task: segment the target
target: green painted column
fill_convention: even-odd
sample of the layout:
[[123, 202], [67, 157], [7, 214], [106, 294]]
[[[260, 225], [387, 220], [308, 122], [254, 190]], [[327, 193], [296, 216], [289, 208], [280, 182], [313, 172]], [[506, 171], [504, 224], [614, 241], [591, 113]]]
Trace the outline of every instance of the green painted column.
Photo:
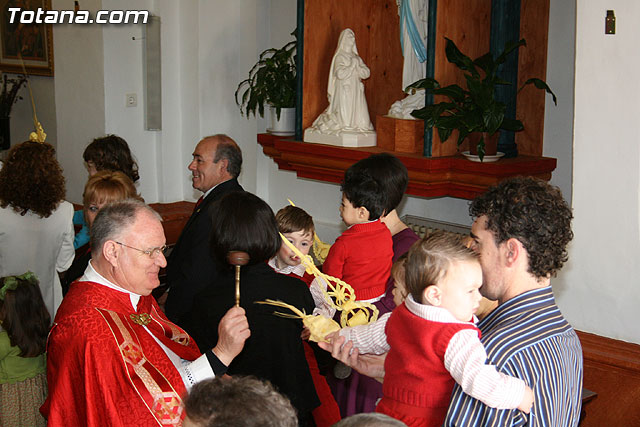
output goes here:
[[[521, 4], [520, 0], [492, 0], [490, 42], [490, 49], [494, 57], [502, 52], [506, 43], [519, 40], [520, 36], [520, 12]], [[506, 104], [505, 116], [516, 119], [516, 106], [518, 70], [518, 48], [508, 56], [499, 69], [499, 74], [502, 79], [511, 83], [511, 85], [500, 86], [496, 91], [496, 98]], [[518, 153], [514, 133], [501, 130], [498, 145], [498, 151], [505, 153], [505, 157], [516, 157]]]

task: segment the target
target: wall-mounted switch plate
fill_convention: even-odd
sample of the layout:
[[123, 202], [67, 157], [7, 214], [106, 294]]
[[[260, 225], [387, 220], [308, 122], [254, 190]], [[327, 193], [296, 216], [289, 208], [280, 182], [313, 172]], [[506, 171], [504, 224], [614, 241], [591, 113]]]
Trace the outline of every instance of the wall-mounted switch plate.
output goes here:
[[126, 107], [136, 107], [137, 105], [137, 94], [135, 93], [129, 93], [125, 95], [126, 97]]

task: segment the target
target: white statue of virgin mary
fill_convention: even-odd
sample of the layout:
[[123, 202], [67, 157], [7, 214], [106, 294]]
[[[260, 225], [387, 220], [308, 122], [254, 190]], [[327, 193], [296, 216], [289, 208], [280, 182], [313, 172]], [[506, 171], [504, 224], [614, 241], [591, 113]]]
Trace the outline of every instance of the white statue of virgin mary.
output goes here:
[[304, 141], [345, 146], [375, 146], [376, 142], [375, 133], [370, 119], [362, 80], [370, 77], [370, 71], [358, 54], [354, 32], [350, 29], [344, 29], [340, 35], [336, 51], [331, 62], [328, 83], [327, 94], [329, 105], [316, 119], [310, 128], [306, 129], [304, 135]]

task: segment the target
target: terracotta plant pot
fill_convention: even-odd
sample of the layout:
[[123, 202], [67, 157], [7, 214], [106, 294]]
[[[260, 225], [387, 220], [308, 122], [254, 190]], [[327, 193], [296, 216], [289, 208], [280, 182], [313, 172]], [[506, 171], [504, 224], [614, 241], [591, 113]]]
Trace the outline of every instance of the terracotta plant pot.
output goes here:
[[477, 146], [482, 137], [484, 139], [485, 147], [485, 155], [493, 156], [497, 154], [497, 146], [499, 138], [500, 132], [498, 131], [491, 135], [485, 132], [476, 132], [469, 134], [468, 138], [469, 140], [469, 146], [470, 154], [477, 155], [478, 153]]

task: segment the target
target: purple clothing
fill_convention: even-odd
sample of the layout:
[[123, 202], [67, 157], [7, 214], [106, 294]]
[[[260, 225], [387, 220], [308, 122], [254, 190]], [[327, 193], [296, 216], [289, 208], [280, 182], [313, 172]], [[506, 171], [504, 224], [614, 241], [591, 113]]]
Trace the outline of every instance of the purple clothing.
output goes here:
[[[407, 252], [416, 241], [420, 239], [418, 235], [409, 228], [407, 228], [392, 236], [393, 246], [393, 257], [392, 262], [395, 263], [399, 257]], [[395, 308], [395, 304], [393, 301], [393, 297], [392, 290], [394, 286], [394, 282], [393, 277], [390, 276], [386, 285], [386, 294], [380, 301], [379, 305], [377, 304], [378, 308], [380, 311], [379, 316], [388, 312], [390, 312]]]
[[[378, 399], [382, 397], [382, 384], [376, 380], [367, 376], [359, 374], [354, 369], [350, 376], [343, 380], [335, 378], [332, 371], [328, 373], [327, 380], [337, 402], [341, 412], [341, 416], [345, 417], [359, 413], [374, 412]], [[398, 233], [392, 237], [393, 245], [393, 263], [409, 249], [419, 238], [411, 229], [407, 228]], [[393, 299], [392, 291], [394, 283], [393, 278], [390, 277], [386, 285], [386, 295], [379, 301], [374, 304], [378, 309], [380, 316], [393, 310], [395, 306]]]

